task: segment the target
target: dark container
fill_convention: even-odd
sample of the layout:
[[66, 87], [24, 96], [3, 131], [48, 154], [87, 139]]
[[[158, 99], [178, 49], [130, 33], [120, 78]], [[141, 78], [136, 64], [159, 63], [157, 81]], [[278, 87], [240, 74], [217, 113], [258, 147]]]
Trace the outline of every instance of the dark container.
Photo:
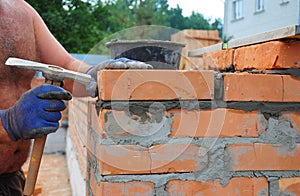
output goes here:
[[168, 41], [154, 40], [114, 40], [105, 44], [109, 49], [111, 58], [116, 59], [122, 57], [126, 58], [140, 61], [145, 62], [152, 65], [154, 69], [170, 69], [174, 70], [179, 69], [180, 62], [182, 49], [185, 45], [180, 43]]

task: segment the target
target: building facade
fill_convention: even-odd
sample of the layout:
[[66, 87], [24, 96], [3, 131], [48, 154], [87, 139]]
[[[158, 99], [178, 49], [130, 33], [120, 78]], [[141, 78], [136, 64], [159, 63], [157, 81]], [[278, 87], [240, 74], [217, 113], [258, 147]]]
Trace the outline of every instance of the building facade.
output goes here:
[[228, 37], [232, 36], [233, 39], [240, 38], [256, 34], [281, 28], [288, 26], [295, 25], [300, 25], [300, 0], [225, 0], [224, 13], [224, 29], [223, 36]]

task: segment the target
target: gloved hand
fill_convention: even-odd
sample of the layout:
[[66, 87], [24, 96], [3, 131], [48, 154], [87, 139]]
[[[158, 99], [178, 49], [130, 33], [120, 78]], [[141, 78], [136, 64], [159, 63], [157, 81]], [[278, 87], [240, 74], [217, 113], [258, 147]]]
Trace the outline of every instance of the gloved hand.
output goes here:
[[109, 60], [102, 63], [98, 65], [91, 67], [86, 73], [92, 76], [93, 79], [91, 83], [87, 86], [87, 90], [89, 94], [91, 97], [95, 97], [98, 95], [97, 84], [97, 73], [99, 70], [106, 69], [153, 69], [152, 65], [144, 63], [144, 62], [133, 60], [125, 58], [120, 58], [113, 60]]
[[21, 139], [31, 139], [39, 137], [54, 132], [58, 129], [59, 125], [58, 121], [61, 119], [61, 115], [60, 111], [64, 110], [66, 107], [65, 103], [61, 100], [69, 100], [72, 98], [71, 94], [67, 91], [59, 87], [45, 84], [25, 92], [15, 105], [6, 110], [0, 110], [0, 115], [4, 128], [7, 132], [10, 138], [14, 141]]

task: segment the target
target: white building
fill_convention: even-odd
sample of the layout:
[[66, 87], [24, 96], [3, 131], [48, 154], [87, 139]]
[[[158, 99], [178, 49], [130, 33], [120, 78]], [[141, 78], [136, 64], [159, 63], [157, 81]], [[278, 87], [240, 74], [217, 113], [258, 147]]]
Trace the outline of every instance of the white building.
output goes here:
[[227, 37], [233, 36], [234, 39], [239, 38], [245, 37], [251, 35], [285, 27], [293, 25], [300, 25], [300, 0], [225, 0], [224, 15], [224, 30], [223, 35]]

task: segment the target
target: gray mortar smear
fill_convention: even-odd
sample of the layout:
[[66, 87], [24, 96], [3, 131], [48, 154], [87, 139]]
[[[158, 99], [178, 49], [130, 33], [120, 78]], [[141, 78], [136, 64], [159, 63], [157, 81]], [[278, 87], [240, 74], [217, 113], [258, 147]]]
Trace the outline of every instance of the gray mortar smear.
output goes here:
[[278, 195], [281, 196], [298, 196], [296, 194], [288, 192], [289, 191], [280, 191]]
[[294, 128], [294, 124], [291, 119], [281, 119], [283, 118], [276, 119], [272, 117], [271, 117], [267, 120], [265, 119], [263, 115], [258, 115], [258, 118], [260, 122], [260, 124], [265, 124], [266, 129], [265, 131], [261, 130], [259, 130], [260, 134], [260, 137], [264, 142], [272, 144], [279, 144], [288, 148], [289, 152], [296, 148], [296, 142], [299, 135], [298, 136], [298, 131]]
[[128, 143], [133, 144], [138, 144], [144, 147], [148, 147], [167, 139], [169, 134], [171, 133], [171, 126], [173, 121], [172, 116], [165, 116], [165, 110], [162, 104], [155, 103], [151, 105], [147, 111], [141, 107], [130, 107], [128, 111], [123, 111], [122, 115], [113, 113], [115, 111], [107, 112], [105, 115], [105, 121], [104, 125], [106, 134], [111, 141], [118, 144], [124, 144]]
[[224, 90], [223, 91], [224, 81], [224, 75], [219, 73], [220, 72], [215, 72], [214, 75], [214, 99], [219, 100], [223, 100]]
[[[226, 108], [247, 111], [245, 112], [254, 111], [260, 111], [266, 113], [270, 113], [271, 115], [275, 115], [283, 111], [300, 111], [300, 104], [298, 101], [297, 103], [291, 102], [286, 103], [266, 102], [226, 102], [219, 100], [214, 100], [210, 101], [206, 100], [172, 100], [170, 101], [159, 101], [160, 105], [161, 103], [165, 107], [167, 111], [171, 109], [176, 109], [197, 110], [201, 109], [204, 110], [222, 108]], [[146, 109], [152, 104], [158, 101], [113, 101], [114, 102], [108, 101], [103, 101], [99, 100], [96, 104], [96, 108], [98, 112], [102, 109], [112, 109], [120, 111], [124, 111], [129, 107], [138, 107]]]
[[184, 109], [188, 110], [207, 109], [216, 108], [216, 103], [211, 101], [200, 101], [196, 100], [182, 101], [177, 100], [165, 101], [129, 101], [131, 102], [125, 101], [111, 101], [113, 102], [107, 101], [103, 101], [99, 100], [96, 104], [96, 108], [98, 112], [102, 109], [111, 109], [119, 111], [125, 111], [129, 109], [127, 108], [139, 108], [139, 110], [142, 110], [147, 111], [150, 106], [156, 103], [162, 104], [166, 111], [173, 109]]
[[275, 195], [273, 196], [277, 196], [279, 191], [279, 185], [278, 178], [276, 177], [270, 177], [268, 178], [269, 184], [269, 188], [268, 186], [269, 190], [269, 194], [272, 196]]
[[205, 181], [205, 182], [213, 180], [220, 179], [220, 184], [224, 186], [228, 184], [228, 183], [232, 177], [232, 172], [231, 174], [228, 162], [229, 164], [229, 159], [227, 154], [225, 151], [225, 147], [226, 145], [222, 142], [218, 144], [215, 144], [213, 148], [208, 152], [209, 154], [209, 163], [208, 168], [205, 169], [201, 171], [195, 172], [195, 178], [198, 180]]

